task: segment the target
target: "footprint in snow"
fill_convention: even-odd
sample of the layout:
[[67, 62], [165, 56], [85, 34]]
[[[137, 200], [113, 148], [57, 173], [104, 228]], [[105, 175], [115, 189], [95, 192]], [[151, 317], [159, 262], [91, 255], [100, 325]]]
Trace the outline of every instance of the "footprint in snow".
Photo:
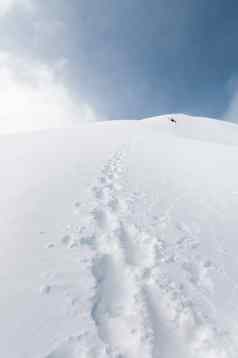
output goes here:
[[182, 269], [186, 272], [189, 278], [189, 280], [194, 286], [202, 288], [209, 292], [213, 293], [214, 286], [211, 278], [210, 277], [209, 272], [212, 268], [213, 267], [212, 262], [208, 260], [204, 262], [193, 263], [188, 261], [189, 262], [184, 262], [182, 265]]
[[74, 204], [75, 207], [78, 208], [79, 208], [81, 204], [80, 203], [79, 201], [76, 201]]
[[55, 243], [51, 242], [52, 243], [48, 243], [46, 246], [47, 249], [51, 249], [55, 247]]
[[97, 200], [98, 199], [103, 199], [104, 195], [104, 193], [102, 189], [97, 187], [93, 187], [93, 189], [92, 189]]
[[107, 227], [108, 221], [108, 217], [106, 212], [100, 209], [97, 208], [93, 210], [92, 214], [94, 219], [100, 228], [105, 229]]
[[[80, 244], [80, 240], [79, 239], [75, 239], [71, 236], [73, 235], [66, 234], [68, 235], [64, 235], [61, 239], [61, 244], [65, 247], [70, 248], [68, 249], [78, 248]], [[79, 229], [75, 229], [76, 231], [76, 233], [80, 233], [80, 227]]]
[[118, 212], [119, 208], [119, 200], [116, 198], [111, 199], [108, 203], [108, 207], [114, 212]]
[[45, 285], [40, 288], [40, 292], [42, 295], [46, 295], [50, 294], [51, 290], [51, 286], [49, 285]]

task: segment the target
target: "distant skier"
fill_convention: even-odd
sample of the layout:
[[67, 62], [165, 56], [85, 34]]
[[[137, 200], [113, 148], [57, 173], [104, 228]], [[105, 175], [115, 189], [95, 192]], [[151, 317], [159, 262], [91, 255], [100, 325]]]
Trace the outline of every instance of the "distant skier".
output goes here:
[[173, 118], [168, 119], [173, 123], [176, 124], [178, 122]]

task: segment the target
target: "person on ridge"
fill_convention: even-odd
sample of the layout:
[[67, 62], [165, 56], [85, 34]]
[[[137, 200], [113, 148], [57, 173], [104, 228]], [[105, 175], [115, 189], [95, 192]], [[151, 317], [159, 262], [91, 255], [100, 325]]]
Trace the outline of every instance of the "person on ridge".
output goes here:
[[172, 117], [171, 116], [170, 121], [175, 124], [178, 122]]

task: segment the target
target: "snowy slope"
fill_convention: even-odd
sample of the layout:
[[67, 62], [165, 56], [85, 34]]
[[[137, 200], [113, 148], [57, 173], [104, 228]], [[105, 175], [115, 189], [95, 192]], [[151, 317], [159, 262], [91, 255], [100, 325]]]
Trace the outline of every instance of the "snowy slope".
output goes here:
[[44, 131], [30, 134], [0, 136], [1, 193], [0, 214], [0, 357], [9, 358], [212, 358], [238, 357], [238, 263], [237, 259], [238, 237], [238, 126], [211, 119], [174, 115], [178, 123], [172, 124], [166, 116], [137, 121], [108, 122], [82, 125], [76, 129]]

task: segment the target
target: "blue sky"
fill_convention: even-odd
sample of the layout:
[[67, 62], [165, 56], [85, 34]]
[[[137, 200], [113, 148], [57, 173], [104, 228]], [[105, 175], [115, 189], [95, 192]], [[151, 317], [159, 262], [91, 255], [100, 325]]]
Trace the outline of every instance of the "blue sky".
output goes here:
[[[47, 85], [59, 86], [71, 104], [83, 108], [82, 115], [86, 112], [101, 118], [113, 119], [122, 118], [141, 118], [165, 113], [178, 112], [235, 120], [238, 109], [237, 83], [238, 61], [237, 39], [238, 29], [238, 5], [237, 1], [205, 0], [91, 0], [73, 0], [69, 1], [57, 0], [40, 1], [32, 0], [4, 0], [5, 10], [0, 0], [0, 28], [2, 36], [0, 47], [0, 51], [11, 58], [1, 64], [14, 73], [20, 87], [19, 68], [32, 68], [33, 76], [23, 74], [24, 78], [34, 77], [31, 81], [31, 87], [33, 82], [44, 81], [38, 76], [43, 67], [47, 73]], [[70, 111], [75, 111], [73, 106]]]

